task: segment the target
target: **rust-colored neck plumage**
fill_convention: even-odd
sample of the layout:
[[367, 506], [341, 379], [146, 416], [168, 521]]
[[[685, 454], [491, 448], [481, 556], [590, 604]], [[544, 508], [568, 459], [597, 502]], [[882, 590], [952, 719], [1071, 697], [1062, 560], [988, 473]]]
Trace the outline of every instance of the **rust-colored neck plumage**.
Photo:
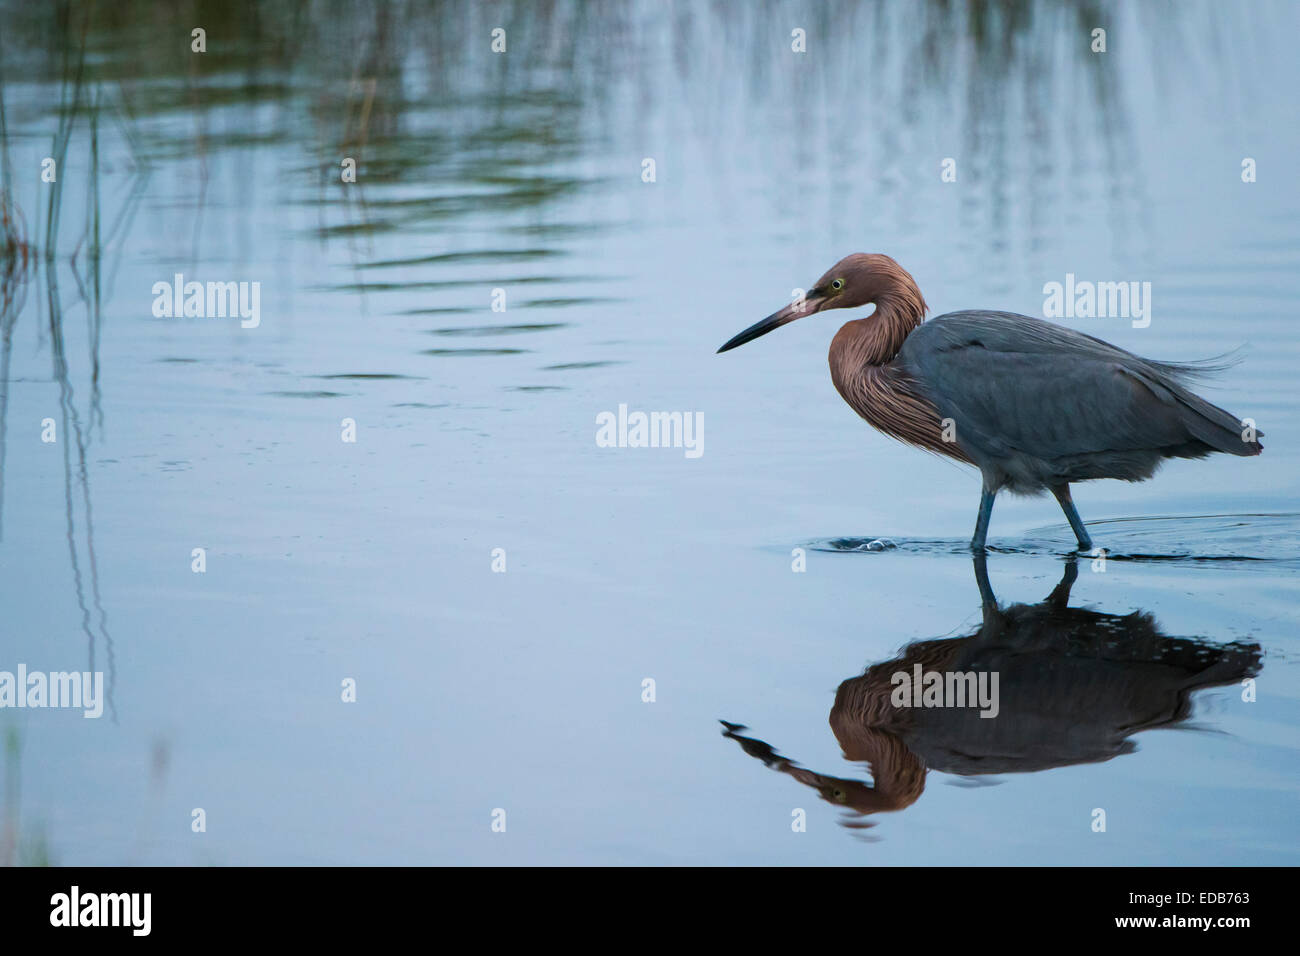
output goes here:
[[856, 303], [875, 302], [876, 310], [868, 317], [846, 323], [835, 336], [830, 347], [829, 362], [833, 383], [847, 403], [874, 427], [902, 441], [967, 463], [971, 460], [960, 444], [944, 436], [941, 416], [895, 360], [909, 334], [919, 326], [928, 308], [913, 278], [893, 260], [884, 256], [862, 256], [862, 272], [855, 277]]
[[846, 323], [833, 339], [830, 351], [832, 372], [838, 364], [850, 368], [884, 365], [896, 356], [908, 334], [920, 324], [928, 307], [913, 277], [888, 256], [863, 256], [862, 273], [853, 279], [863, 302], [873, 302], [877, 309], [868, 317]]

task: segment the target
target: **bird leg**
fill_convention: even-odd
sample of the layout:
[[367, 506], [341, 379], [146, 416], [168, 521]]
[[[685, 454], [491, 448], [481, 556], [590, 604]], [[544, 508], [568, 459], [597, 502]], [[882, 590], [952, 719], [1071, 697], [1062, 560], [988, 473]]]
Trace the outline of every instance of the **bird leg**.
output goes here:
[[973, 561], [977, 585], [981, 598], [982, 625], [980, 635], [984, 640], [995, 643], [1006, 632], [1007, 619], [1002, 615], [988, 577], [987, 556], [984, 549], [974, 551]]
[[978, 513], [976, 529], [970, 545], [973, 552], [984, 552], [987, 532], [996, 493], [985, 486], [982, 490], [981, 500]]
[[1054, 610], [1063, 611], [1067, 609], [1071, 590], [1078, 578], [1078, 564], [1076, 555], [1070, 553], [1065, 560], [1065, 567], [1062, 579], [1043, 603], [1051, 605]]
[[1077, 538], [1078, 550], [1084, 552], [1092, 550], [1093, 543], [1073, 503], [1068, 483], [1051, 488]]
[[980, 594], [982, 606], [990, 607], [994, 610], [998, 609], [996, 598], [992, 590], [988, 575], [986, 554], [982, 551], [976, 551], [973, 556], [973, 563], [977, 586]]

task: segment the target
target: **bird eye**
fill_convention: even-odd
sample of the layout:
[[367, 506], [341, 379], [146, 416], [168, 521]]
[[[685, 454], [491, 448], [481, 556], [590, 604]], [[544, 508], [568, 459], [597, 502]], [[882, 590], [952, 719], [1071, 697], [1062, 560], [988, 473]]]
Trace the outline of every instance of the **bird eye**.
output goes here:
[[837, 291], [841, 290], [844, 285], [844, 280], [837, 278], [831, 282], [830, 286], [832, 290]]

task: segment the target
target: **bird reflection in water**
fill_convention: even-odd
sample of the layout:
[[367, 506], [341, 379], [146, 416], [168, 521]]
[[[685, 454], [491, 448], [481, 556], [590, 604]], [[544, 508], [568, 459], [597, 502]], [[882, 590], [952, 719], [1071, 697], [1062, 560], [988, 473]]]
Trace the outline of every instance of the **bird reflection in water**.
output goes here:
[[[817, 791], [821, 798], [854, 811], [842, 824], [859, 829], [870, 827], [869, 814], [901, 810], [918, 801], [930, 769], [969, 778], [983, 775], [1032, 772], [1073, 765], [1102, 762], [1137, 749], [1130, 737], [1144, 730], [1174, 726], [1189, 718], [1193, 691], [1236, 683], [1259, 672], [1261, 651], [1254, 643], [1213, 644], [1199, 639], [1163, 636], [1150, 613], [1111, 614], [1069, 606], [1069, 594], [1079, 572], [1075, 558], [1067, 560], [1062, 580], [1042, 604], [999, 607], [990, 586], [983, 554], [973, 560], [984, 614], [980, 628], [969, 636], [912, 643], [896, 659], [874, 665], [839, 685], [829, 721], [847, 761], [867, 763], [871, 782], [813, 772], [779, 753], [767, 742], [743, 735], [745, 726], [724, 721], [724, 736], [736, 741], [744, 752]], [[981, 718], [979, 707], [900, 707], [891, 702], [895, 673], [912, 674], [919, 663], [923, 672], [999, 673], [1000, 699], [996, 718]]]

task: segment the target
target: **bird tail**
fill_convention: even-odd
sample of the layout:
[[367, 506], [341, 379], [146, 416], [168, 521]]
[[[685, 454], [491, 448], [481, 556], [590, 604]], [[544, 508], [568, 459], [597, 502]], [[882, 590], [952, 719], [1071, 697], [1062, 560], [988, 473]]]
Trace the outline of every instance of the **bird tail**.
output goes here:
[[1243, 350], [1239, 347], [1227, 353], [1206, 359], [1186, 362], [1168, 362], [1143, 360], [1150, 369], [1158, 374], [1162, 383], [1176, 399], [1180, 407], [1182, 420], [1192, 437], [1215, 451], [1245, 457], [1259, 455], [1264, 446], [1257, 440], [1265, 434], [1245, 421], [1195, 394], [1188, 386], [1197, 382], [1207, 382], [1216, 375], [1241, 363]]

